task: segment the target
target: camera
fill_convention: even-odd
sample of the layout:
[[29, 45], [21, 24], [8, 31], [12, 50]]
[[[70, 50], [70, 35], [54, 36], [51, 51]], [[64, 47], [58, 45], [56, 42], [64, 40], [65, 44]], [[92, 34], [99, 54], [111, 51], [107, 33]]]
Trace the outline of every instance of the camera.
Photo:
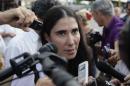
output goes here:
[[98, 42], [102, 40], [102, 37], [99, 32], [95, 31], [90, 31], [87, 35], [88, 40], [89, 44], [89, 45], [93, 45]]
[[35, 30], [41, 30], [43, 25], [43, 23], [39, 21], [35, 20], [33, 22], [29, 27]]

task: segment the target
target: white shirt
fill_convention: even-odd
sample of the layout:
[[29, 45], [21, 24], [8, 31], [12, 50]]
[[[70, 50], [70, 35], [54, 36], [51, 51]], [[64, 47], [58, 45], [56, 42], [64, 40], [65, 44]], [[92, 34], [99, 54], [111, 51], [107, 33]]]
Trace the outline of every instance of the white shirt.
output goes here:
[[[25, 32], [21, 29], [17, 28], [11, 26], [7, 24], [3, 24], [5, 25], [0, 25], [0, 32], [11, 33], [13, 33], [17, 35], [23, 33], [21, 32]], [[5, 43], [6, 46], [12, 38], [13, 37], [4, 37], [3, 39]]]
[[3, 54], [6, 46], [5, 45], [3, 38], [2, 38], [0, 34], [0, 53], [2, 53]]
[[[7, 47], [4, 54], [5, 58], [6, 63], [5, 61], [6, 68], [7, 67], [10, 65], [9, 60], [10, 59], [15, 57], [25, 52], [30, 52], [28, 53], [33, 54], [37, 52], [37, 51], [41, 46], [42, 45], [40, 41], [39, 43], [39, 37], [37, 33], [33, 30], [32, 30], [28, 32], [23, 32], [19, 37], [19, 35], [14, 37], [10, 42]], [[32, 76], [26, 76], [28, 77], [21, 78], [18, 80], [13, 81], [11, 84], [11, 86], [35, 86], [34, 79], [34, 75], [30, 75]]]

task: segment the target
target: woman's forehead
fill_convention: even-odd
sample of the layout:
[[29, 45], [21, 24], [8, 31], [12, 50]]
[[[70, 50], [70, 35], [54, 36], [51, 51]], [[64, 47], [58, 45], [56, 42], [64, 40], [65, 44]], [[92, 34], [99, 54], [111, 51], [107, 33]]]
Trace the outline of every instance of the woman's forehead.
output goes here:
[[62, 18], [56, 23], [54, 27], [62, 27], [60, 28], [64, 27], [68, 27], [69, 29], [69, 27], [74, 28], [72, 27], [76, 28], [77, 27], [78, 29], [78, 24], [75, 18], [71, 17], [64, 17]]

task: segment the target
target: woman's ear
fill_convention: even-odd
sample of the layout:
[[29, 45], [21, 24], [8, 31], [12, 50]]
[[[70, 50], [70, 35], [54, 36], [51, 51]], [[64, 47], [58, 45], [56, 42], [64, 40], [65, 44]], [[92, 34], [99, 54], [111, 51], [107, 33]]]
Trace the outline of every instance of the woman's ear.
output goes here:
[[50, 38], [46, 32], [44, 35], [46, 41], [50, 42]]

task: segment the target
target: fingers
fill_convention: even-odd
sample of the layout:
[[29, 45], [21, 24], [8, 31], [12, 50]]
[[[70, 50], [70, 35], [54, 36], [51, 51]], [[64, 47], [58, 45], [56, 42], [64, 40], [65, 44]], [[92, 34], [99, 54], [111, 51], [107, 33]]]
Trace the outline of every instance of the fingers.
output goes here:
[[90, 76], [88, 78], [88, 83], [84, 83], [83, 86], [90, 86], [96, 79], [94, 77]]
[[37, 18], [34, 13], [35, 12], [33, 12], [30, 10], [23, 7], [19, 7], [17, 8], [8, 10], [4, 12], [2, 13], [4, 14], [0, 14], [3, 16], [3, 21], [2, 19], [3, 23], [7, 23], [16, 27], [21, 28], [21, 26], [23, 30], [23, 27], [25, 31], [27, 28], [24, 28], [30, 26], [31, 23], [35, 20], [37, 20]]
[[14, 33], [8, 32], [4, 32], [0, 35], [2, 35], [2, 37], [13, 37], [17, 35]]
[[16, 34], [14, 33], [9, 32], [5, 34], [7, 34], [7, 36], [12, 37], [16, 36]]
[[16, 36], [16, 34], [11, 32], [2, 32], [1, 35], [3, 37], [12, 37]]
[[19, 20], [16, 22], [22, 27], [27, 27], [35, 20], [37, 20], [37, 18], [34, 13], [35, 12], [33, 12], [30, 10], [23, 7], [19, 7], [18, 9], [17, 7], [17, 13]]
[[119, 60], [120, 59], [118, 53], [118, 51], [114, 50], [111, 49], [110, 51], [111, 53], [109, 59], [108, 57], [108, 62], [111, 64], [116, 64]]
[[117, 79], [112, 79], [110, 82], [116, 86], [120, 86], [121, 82]]
[[123, 79], [126, 81], [130, 80], [130, 74], [128, 75]]
[[40, 78], [36, 84], [36, 86], [55, 86], [50, 78], [46, 77], [44, 78]]
[[18, 17], [19, 20], [16, 22], [20, 25], [24, 22], [25, 18], [25, 16], [22, 11], [21, 9], [23, 8], [20, 7], [16, 9], [16, 13], [15, 16]]
[[4, 60], [2, 56], [0, 56], [0, 71], [4, 66]]

